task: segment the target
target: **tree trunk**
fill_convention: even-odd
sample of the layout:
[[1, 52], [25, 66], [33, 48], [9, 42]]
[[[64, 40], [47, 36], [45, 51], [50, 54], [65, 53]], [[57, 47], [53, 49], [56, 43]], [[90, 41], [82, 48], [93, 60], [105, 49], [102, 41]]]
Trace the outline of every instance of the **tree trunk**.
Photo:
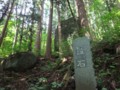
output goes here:
[[26, 9], [26, 2], [25, 5], [23, 9], [24, 9], [23, 17], [21, 30], [20, 33], [19, 46], [20, 50], [21, 48], [23, 37], [23, 33], [25, 21], [25, 17]]
[[85, 8], [83, 0], [76, 0], [77, 8], [78, 12], [78, 16], [80, 23], [79, 23], [81, 28], [85, 28], [88, 27], [88, 22]]
[[89, 24], [86, 11], [85, 8], [84, 1], [82, 0], [76, 0], [77, 9], [78, 11], [79, 25], [80, 29], [84, 31], [81, 31], [80, 34], [82, 36], [86, 36], [91, 39], [93, 39], [92, 36], [92, 34], [89, 28]]
[[43, 14], [44, 4], [44, 0], [42, 0], [40, 6], [39, 4], [40, 14], [40, 18], [38, 22], [38, 29], [36, 35], [35, 49], [35, 53], [37, 56], [40, 55], [41, 49], [41, 44], [42, 30], [42, 24]]
[[71, 7], [70, 2], [71, 1], [67, 0], [68, 6], [70, 10], [71, 14], [74, 19], [75, 22], [77, 26], [78, 31], [80, 28], [76, 18], [75, 17], [74, 12], [73, 12]]
[[47, 58], [51, 58], [51, 51], [52, 53], [51, 49], [52, 37], [51, 38], [52, 34], [52, 25], [53, 11], [53, 0], [50, 0], [50, 10], [49, 21], [48, 32], [47, 41], [46, 50], [45, 57]]
[[60, 59], [62, 56], [62, 43], [61, 45], [62, 41], [61, 28], [61, 22], [60, 9], [60, 0], [57, 0], [57, 7], [58, 19], [58, 36], [59, 48], [59, 53]]
[[0, 47], [1, 47], [3, 40], [7, 29], [9, 18], [10, 20], [10, 16], [12, 12], [14, 5], [15, 0], [13, 0], [11, 4], [10, 10], [7, 16], [7, 18], [5, 24], [3, 28], [2, 33], [0, 36]]
[[70, 10], [71, 14], [74, 19], [75, 22], [77, 22], [77, 21], [73, 12], [71, 7], [70, 2], [71, 1], [67, 0], [68, 6]]
[[34, 23], [34, 14], [35, 2], [33, 0], [33, 4], [34, 6], [32, 10], [31, 21], [31, 25], [29, 29], [30, 34], [29, 37], [28, 50], [28, 51], [32, 51], [32, 45], [33, 39], [33, 35]]
[[4, 10], [0, 19], [0, 22], [2, 22], [7, 13], [7, 12], [9, 8], [10, 2], [8, 0], [7, 2], [3, 8]]
[[16, 27], [16, 33], [15, 33], [13, 42], [12, 49], [14, 50], [15, 47], [17, 42], [18, 35], [19, 27], [17, 24], [18, 27]]
[[29, 29], [30, 35], [29, 36], [29, 40], [28, 47], [28, 51], [32, 51], [32, 46], [33, 38], [32, 40], [33, 36], [33, 27], [32, 26], [34, 26], [33, 22], [31, 26]]
[[[18, 19], [18, 12], [17, 11], [18, 9], [16, 5], [16, 30], [13, 41], [12, 49], [14, 50], [15, 47], [17, 42], [19, 31], [20, 25], [17, 21], [17, 20], [21, 21]], [[20, 13], [21, 16], [23, 10], [23, 6]]]
[[105, 0], [105, 2], [109, 12], [111, 12], [111, 5], [108, 3], [111, 3], [107, 0]]

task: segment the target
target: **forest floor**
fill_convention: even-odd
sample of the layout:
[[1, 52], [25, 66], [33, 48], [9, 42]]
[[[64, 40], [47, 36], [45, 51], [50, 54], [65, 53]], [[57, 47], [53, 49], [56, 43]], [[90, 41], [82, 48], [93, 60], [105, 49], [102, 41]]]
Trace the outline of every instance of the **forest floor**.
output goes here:
[[75, 88], [74, 81], [72, 84], [74, 85], [68, 85], [70, 86], [62, 87], [64, 86], [63, 83], [60, 82], [64, 80], [63, 79], [65, 74], [68, 70], [68, 66], [70, 65], [71, 61], [70, 59], [65, 59], [64, 57], [65, 61], [64, 64], [59, 65], [57, 64], [61, 64], [59, 62], [59, 60], [55, 60], [55, 59], [47, 61], [43, 58], [39, 58], [37, 63], [34, 68], [30, 69], [25, 72], [20, 72], [8, 71], [4, 71], [4, 72], [0, 74], [0, 90], [75, 90]]
[[[47, 60], [43, 58], [39, 57], [41, 58], [38, 58], [37, 64], [32, 68], [24, 72], [5, 71], [1, 73], [0, 74], [0, 90], [75, 90], [74, 69], [72, 57], [68, 57], [64, 58], [61, 60], [58, 58], [52, 58], [51, 60]], [[101, 54], [98, 50], [98, 52], [93, 52], [93, 59], [95, 71], [95, 74], [97, 78], [97, 84], [101, 87], [105, 87], [103, 90], [106, 90], [105, 88], [111, 88], [109, 89], [108, 90], [114, 90], [116, 89], [111, 89], [115, 87], [118, 88], [120, 88], [120, 55], [103, 52]]]

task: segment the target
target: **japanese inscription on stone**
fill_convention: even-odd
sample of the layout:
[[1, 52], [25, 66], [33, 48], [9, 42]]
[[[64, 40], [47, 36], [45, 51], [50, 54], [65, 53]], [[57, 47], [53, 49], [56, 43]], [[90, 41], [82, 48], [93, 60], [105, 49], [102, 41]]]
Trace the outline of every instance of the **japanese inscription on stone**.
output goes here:
[[90, 43], [89, 39], [88, 39], [85, 37], [80, 37], [82, 38], [78, 38], [73, 41], [73, 50], [74, 62], [75, 72], [75, 76], [76, 90], [96, 90], [96, 83], [94, 73], [92, 58], [92, 55], [90, 49]]
[[86, 67], [87, 63], [86, 64], [86, 59], [84, 49], [81, 47], [76, 47], [76, 52], [77, 58], [76, 56], [77, 61], [76, 59], [77, 67], [82, 67], [80, 68], [85, 67]]

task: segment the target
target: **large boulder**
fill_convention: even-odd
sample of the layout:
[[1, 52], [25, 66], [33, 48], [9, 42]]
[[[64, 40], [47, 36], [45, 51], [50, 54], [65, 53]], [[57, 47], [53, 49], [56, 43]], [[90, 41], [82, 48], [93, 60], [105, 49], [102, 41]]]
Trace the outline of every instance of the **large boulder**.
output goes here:
[[[61, 21], [61, 30], [62, 38], [61, 36], [62, 42], [62, 50], [65, 56], [68, 56], [72, 54], [71, 47], [68, 42], [68, 38], [72, 37], [70, 38], [74, 37], [74, 38], [78, 36], [80, 31], [78, 27], [78, 24], [79, 22], [77, 18], [77, 22], [75, 21], [73, 17], [72, 17], [70, 18], [69, 18], [66, 20]], [[59, 47], [58, 38], [59, 40], [58, 33], [58, 27], [55, 31], [55, 38], [54, 42], [56, 43], [54, 43], [55, 45], [54, 49], [55, 47], [55, 51], [58, 51], [58, 45]]]
[[[61, 21], [61, 27], [62, 39], [66, 39], [65, 40], [70, 36], [75, 33], [78, 34], [80, 30], [79, 29], [78, 27], [79, 23], [78, 25], [79, 22], [77, 17], [77, 22], [75, 21], [73, 17], [72, 17], [70, 18], [69, 18], [66, 20]], [[58, 27], [55, 31], [55, 37], [58, 41]]]
[[34, 66], [37, 61], [36, 57], [33, 53], [29, 52], [21, 52], [13, 54], [8, 57], [3, 61], [3, 65], [2, 65], [4, 70], [8, 70], [19, 71], [17, 72], [21, 71], [25, 71], [30, 68]]

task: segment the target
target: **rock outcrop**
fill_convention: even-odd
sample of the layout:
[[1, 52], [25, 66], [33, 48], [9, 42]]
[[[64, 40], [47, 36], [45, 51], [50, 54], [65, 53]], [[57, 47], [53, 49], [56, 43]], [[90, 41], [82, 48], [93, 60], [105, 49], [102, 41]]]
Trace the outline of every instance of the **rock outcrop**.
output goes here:
[[6, 60], [4, 60], [2, 65], [4, 70], [11, 70], [19, 72], [20, 71], [25, 71], [30, 68], [34, 66], [37, 61], [36, 57], [33, 53], [29, 52], [20, 52], [13, 54], [6, 58], [4, 59]]

